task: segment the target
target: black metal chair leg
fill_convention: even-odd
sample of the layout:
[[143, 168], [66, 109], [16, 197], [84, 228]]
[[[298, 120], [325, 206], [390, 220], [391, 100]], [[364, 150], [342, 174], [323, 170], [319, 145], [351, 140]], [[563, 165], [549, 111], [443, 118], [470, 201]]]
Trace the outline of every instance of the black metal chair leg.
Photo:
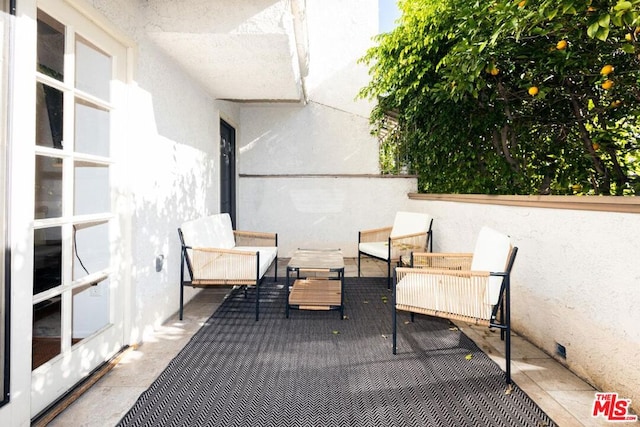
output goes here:
[[[394, 355], [397, 354], [397, 321], [396, 298], [396, 287], [394, 285], [392, 295], [392, 326], [393, 330], [392, 343], [392, 351]], [[395, 272], [394, 274], [394, 283], [395, 281]]]
[[260, 288], [259, 284], [256, 284], [256, 313], [255, 320], [258, 321], [259, 319], [259, 310], [260, 292]]

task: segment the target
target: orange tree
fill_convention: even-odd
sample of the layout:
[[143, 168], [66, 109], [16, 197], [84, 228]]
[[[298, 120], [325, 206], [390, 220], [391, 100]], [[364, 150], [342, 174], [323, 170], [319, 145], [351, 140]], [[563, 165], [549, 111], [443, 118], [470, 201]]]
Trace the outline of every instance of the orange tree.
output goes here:
[[371, 81], [360, 94], [379, 101], [371, 116], [374, 129], [380, 131], [392, 110], [401, 130], [394, 139], [382, 143], [406, 154], [402, 155], [420, 177], [420, 190], [427, 192], [510, 194], [634, 194], [640, 191], [640, 123], [638, 114], [640, 105], [640, 61], [638, 12], [640, 1], [500, 0], [486, 2], [443, 0], [399, 0], [402, 16], [396, 30], [377, 37], [377, 44], [361, 59], [370, 66]]

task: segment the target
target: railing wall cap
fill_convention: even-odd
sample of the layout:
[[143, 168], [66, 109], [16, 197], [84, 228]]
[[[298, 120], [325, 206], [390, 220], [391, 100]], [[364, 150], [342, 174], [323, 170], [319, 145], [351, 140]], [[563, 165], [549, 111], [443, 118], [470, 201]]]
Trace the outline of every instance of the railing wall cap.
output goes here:
[[640, 213], [640, 198], [633, 196], [626, 197], [620, 196], [566, 196], [544, 195], [494, 195], [472, 194], [436, 194], [410, 193], [408, 197], [412, 200], [422, 200], [469, 203], [541, 208], [598, 211], [632, 213]]

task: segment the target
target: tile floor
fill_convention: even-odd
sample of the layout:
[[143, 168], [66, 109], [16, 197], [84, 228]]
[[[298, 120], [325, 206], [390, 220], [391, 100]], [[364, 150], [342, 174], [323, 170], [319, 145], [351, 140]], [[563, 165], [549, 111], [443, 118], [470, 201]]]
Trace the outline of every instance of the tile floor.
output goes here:
[[[114, 426], [162, 371], [166, 365], [210, 316], [213, 308], [222, 301], [228, 289], [224, 288], [204, 290], [185, 307], [184, 321], [179, 321], [177, 315], [172, 317], [155, 333], [153, 337], [137, 348], [127, 350], [118, 364], [47, 425], [52, 426], [97, 427]], [[516, 384], [522, 389], [560, 426], [598, 426], [611, 424], [601, 419], [595, 419], [590, 416], [595, 390], [546, 354], [522, 338], [514, 335], [512, 339], [512, 376]], [[500, 339], [498, 331], [491, 331], [486, 328], [459, 323], [458, 327], [504, 369], [504, 344]], [[363, 261], [362, 276], [374, 277], [386, 275], [386, 267], [384, 263], [369, 259]], [[346, 259], [345, 276], [357, 276], [357, 259]], [[284, 274], [287, 260], [281, 259], [277, 270]], [[622, 423], [621, 425], [640, 425], [640, 423]]]

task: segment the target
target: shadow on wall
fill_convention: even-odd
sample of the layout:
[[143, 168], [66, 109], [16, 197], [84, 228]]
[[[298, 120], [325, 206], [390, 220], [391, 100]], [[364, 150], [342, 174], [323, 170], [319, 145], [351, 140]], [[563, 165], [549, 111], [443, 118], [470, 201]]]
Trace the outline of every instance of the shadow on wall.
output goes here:
[[[130, 200], [132, 240], [131, 265], [131, 285], [134, 291], [135, 308], [131, 311], [135, 317], [130, 323], [137, 327], [132, 330], [131, 342], [139, 342], [146, 333], [159, 325], [177, 309], [179, 295], [180, 247], [177, 229], [182, 222], [210, 213], [217, 207], [217, 189], [215, 172], [216, 162], [212, 154], [189, 145], [178, 143], [158, 134], [153, 109], [152, 95], [139, 89], [136, 93], [134, 143], [127, 146], [126, 157], [129, 179], [123, 181], [121, 193], [126, 200]], [[210, 125], [201, 122], [197, 141], [207, 140], [209, 151], [216, 151], [218, 138], [212, 135]], [[156, 272], [156, 259], [160, 254], [164, 257], [163, 268]]]

